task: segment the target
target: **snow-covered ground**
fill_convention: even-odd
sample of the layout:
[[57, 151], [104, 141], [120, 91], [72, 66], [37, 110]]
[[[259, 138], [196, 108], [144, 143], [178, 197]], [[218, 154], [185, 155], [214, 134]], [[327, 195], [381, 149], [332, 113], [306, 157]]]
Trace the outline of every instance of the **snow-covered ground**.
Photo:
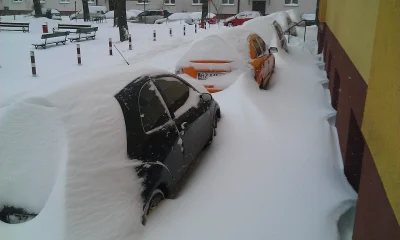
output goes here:
[[[28, 232], [18, 232], [18, 226], [9, 226], [0, 222], [0, 239], [32, 239], [40, 234], [42, 239], [62, 239], [57, 233], [71, 226], [78, 234], [79, 239], [112, 239], [141, 239], [145, 240], [168, 239], [223, 239], [332, 240], [340, 239], [337, 222], [345, 211], [354, 205], [357, 196], [345, 179], [339, 148], [336, 128], [327, 120], [336, 114], [329, 101], [329, 92], [324, 86], [327, 80], [325, 74], [318, 66], [319, 62], [315, 52], [317, 27], [308, 27], [307, 32], [307, 43], [302, 43], [304, 29], [298, 28], [299, 37], [291, 37], [288, 54], [281, 50], [276, 56], [276, 68], [269, 89], [265, 91], [260, 90], [249, 72], [244, 71], [230, 87], [213, 95], [221, 106], [222, 118], [218, 125], [218, 134], [211, 147], [200, 156], [177, 199], [164, 201], [150, 217], [145, 227], [132, 226], [136, 231], [133, 235], [126, 232], [115, 234], [118, 215], [81, 216], [78, 222], [65, 223], [66, 228], [47, 234], [45, 229], [24, 228]], [[96, 24], [100, 28], [96, 40], [81, 42], [83, 66], [77, 66], [75, 43], [35, 51], [38, 77], [30, 77], [29, 51], [33, 50], [30, 43], [39, 38], [41, 33], [41, 22], [48, 21], [51, 27], [58, 22], [45, 19], [31, 20], [31, 33], [0, 32], [0, 107], [22, 96], [78, 81], [85, 81], [86, 77], [120, 69], [125, 63], [114, 47], [114, 56], [108, 56], [108, 40], [110, 36], [134, 69], [150, 66], [173, 72], [178, 60], [185, 55], [193, 41], [226, 30], [221, 26], [212, 25], [211, 29], [194, 31], [194, 26], [185, 25], [187, 36], [182, 36], [183, 24], [175, 23], [156, 25], [128, 24], [133, 40], [133, 51], [128, 51], [128, 42], [118, 43], [118, 29], [112, 28], [112, 22]], [[261, 18], [247, 23], [244, 27], [255, 31], [265, 38], [271, 28]], [[30, 221], [47, 220], [51, 229], [51, 222], [58, 218], [64, 219], [66, 213], [61, 211], [46, 220], [40, 216]], [[46, 209], [63, 209], [64, 199], [59, 199]], [[94, 207], [107, 199], [84, 198]], [[97, 220], [101, 229], [96, 235], [84, 230], [96, 227]], [[110, 209], [121, 214], [117, 201]], [[152, 42], [152, 31], [157, 29], [157, 42]], [[0, 153], [0, 173], [5, 155]], [[173, 27], [173, 37], [169, 37], [169, 27]], [[133, 220], [123, 226], [133, 225], [139, 221]], [[0, 146], [13, 146], [4, 145], [5, 140], [0, 137]], [[0, 125], [4, 124], [2, 114], [0, 110]], [[57, 174], [65, 174], [60, 166]], [[56, 182], [54, 189], [64, 183]], [[92, 91], [97, 97], [101, 92]], [[78, 193], [86, 188], [77, 188]], [[63, 134], [54, 132], [55, 137]], [[52, 216], [47, 210], [45, 216]]]

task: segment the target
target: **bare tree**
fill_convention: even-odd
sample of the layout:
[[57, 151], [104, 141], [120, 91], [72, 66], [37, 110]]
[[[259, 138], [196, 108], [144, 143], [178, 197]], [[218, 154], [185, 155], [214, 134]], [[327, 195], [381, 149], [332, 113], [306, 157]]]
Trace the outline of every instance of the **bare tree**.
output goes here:
[[33, 4], [35, 12], [35, 17], [42, 17], [42, 11], [41, 7], [40, 0], [33, 0]]
[[83, 17], [85, 22], [88, 21], [90, 21], [90, 17], [88, 4], [88, 0], [82, 0], [83, 10]]
[[118, 13], [117, 8], [118, 4], [118, 0], [109, 0], [113, 2], [112, 3], [114, 7], [114, 21], [113, 25], [114, 27], [118, 26]]
[[116, 10], [114, 13], [114, 15], [117, 11], [117, 22], [119, 29], [120, 41], [122, 42], [128, 40], [129, 31], [128, 28], [126, 16], [126, 0], [116, 0], [118, 1]]
[[217, 21], [220, 22], [221, 18], [221, 14], [224, 7], [224, 4], [223, 6], [221, 0], [210, 0], [211, 4], [215, 10], [217, 17]]
[[208, 0], [202, 0], [202, 12], [201, 23], [204, 24], [205, 24], [205, 22], [208, 12]]

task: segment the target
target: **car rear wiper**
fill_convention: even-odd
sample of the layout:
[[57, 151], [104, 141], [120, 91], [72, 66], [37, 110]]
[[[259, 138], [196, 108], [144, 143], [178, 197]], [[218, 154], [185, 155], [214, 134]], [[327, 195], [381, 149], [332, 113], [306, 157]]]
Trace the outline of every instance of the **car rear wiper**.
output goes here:
[[22, 223], [30, 220], [37, 216], [37, 214], [27, 212], [27, 211], [22, 208], [18, 208], [10, 206], [4, 206], [2, 210], [0, 212], [0, 221], [2, 221], [6, 223], [14, 224], [18, 223]]

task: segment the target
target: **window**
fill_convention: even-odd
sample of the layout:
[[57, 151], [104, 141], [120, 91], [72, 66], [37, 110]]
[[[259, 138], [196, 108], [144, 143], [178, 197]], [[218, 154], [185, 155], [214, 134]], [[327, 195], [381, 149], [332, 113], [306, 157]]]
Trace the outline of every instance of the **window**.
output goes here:
[[13, 2], [22, 2], [22, 0], [13, 0]]
[[262, 55], [264, 55], [266, 53], [267, 49], [265, 42], [261, 39], [263, 38], [257, 36], [257, 38], [256, 38], [260, 46], [262, 51]]
[[142, 88], [139, 95], [139, 100], [140, 116], [142, 121], [142, 125], [145, 132], [148, 132], [154, 129], [163, 125], [169, 121], [169, 116], [157, 93], [157, 89], [152, 82], [147, 82]]
[[254, 40], [253, 38], [252, 43], [255, 49], [257, 56], [258, 57], [262, 55], [263, 53], [262, 54], [262, 49], [260, 45], [259, 44], [255, 38]]
[[151, 0], [138, 0], [137, 3], [138, 4], [147, 4], [145, 5], [149, 4], [149, 1]]
[[68, 4], [69, 2], [69, 0], [60, 0], [60, 3], [64, 4]]
[[285, 0], [285, 5], [288, 6], [298, 6], [298, 0]]
[[179, 80], [175, 78], [171, 77], [164, 77], [159, 79], [158, 80], [157, 78], [156, 83], [162, 94], [168, 107], [171, 112], [175, 112], [181, 107], [185, 104], [189, 97], [189, 90], [188, 86]]
[[164, 0], [165, 5], [175, 5], [175, 0]]
[[201, 0], [192, 0], [192, 5], [201, 5], [201, 3], [202, 5]]
[[238, 20], [239, 19], [247, 18], [247, 13], [239, 13], [237, 16]]
[[234, 5], [234, 0], [222, 0], [222, 5]]

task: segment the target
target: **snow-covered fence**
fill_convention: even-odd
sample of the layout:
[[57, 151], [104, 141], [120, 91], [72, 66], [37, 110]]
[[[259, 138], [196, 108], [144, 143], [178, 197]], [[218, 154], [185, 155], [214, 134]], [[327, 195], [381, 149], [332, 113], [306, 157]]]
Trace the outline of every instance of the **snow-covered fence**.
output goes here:
[[78, 65], [81, 65], [81, 57], [80, 44], [75, 45], [77, 46], [77, 57]]
[[112, 40], [113, 39], [109, 38], [109, 55], [112, 56], [113, 55], [112, 52]]
[[36, 77], [36, 69], [35, 60], [34, 51], [30, 51], [31, 66], [32, 72], [32, 76], [35, 77]]

